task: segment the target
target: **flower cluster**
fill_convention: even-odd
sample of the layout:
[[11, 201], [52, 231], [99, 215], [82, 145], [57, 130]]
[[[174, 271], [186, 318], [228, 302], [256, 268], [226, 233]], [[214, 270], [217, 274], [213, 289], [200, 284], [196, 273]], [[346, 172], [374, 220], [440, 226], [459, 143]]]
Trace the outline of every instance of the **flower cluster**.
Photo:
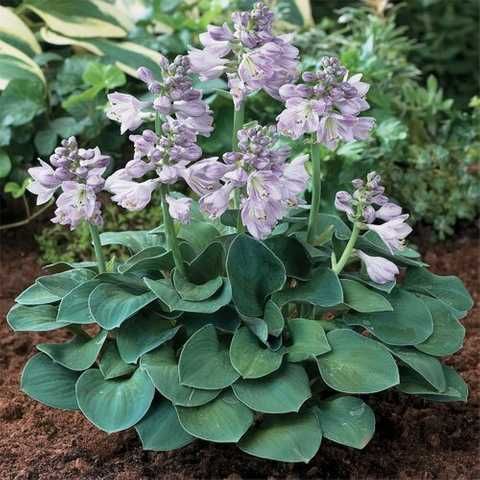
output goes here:
[[145, 67], [138, 68], [137, 75], [147, 86], [149, 92], [153, 94], [153, 101], [141, 101], [131, 95], [117, 92], [107, 95], [111, 105], [107, 112], [108, 117], [120, 123], [122, 134], [129, 130], [134, 130], [141, 126], [145, 119], [152, 119], [155, 112], [163, 115], [174, 116], [196, 133], [206, 136], [211, 134], [213, 119], [212, 114], [208, 107], [202, 99], [202, 92], [194, 88], [190, 76], [190, 63], [187, 56], [177, 56], [171, 64], [164, 57], [160, 65], [162, 76], [161, 81], [157, 81], [151, 71]]
[[339, 140], [349, 141], [366, 139], [374, 123], [374, 119], [370, 117], [360, 117], [359, 113], [368, 109], [369, 105], [365, 99], [370, 85], [361, 81], [361, 74], [349, 77], [347, 70], [343, 67], [335, 57], [324, 57], [320, 63], [320, 70], [316, 72], [304, 72], [302, 78], [305, 83], [299, 84], [284, 84], [279, 91], [282, 98], [286, 103], [286, 108], [278, 117], [278, 128], [281, 133], [296, 139], [307, 133], [316, 133], [317, 143], [321, 143], [330, 148], [334, 148]]
[[42, 204], [48, 202], [60, 187], [62, 191], [56, 201], [55, 217], [51, 221], [64, 225], [70, 225], [70, 229], [75, 229], [82, 220], [98, 225], [102, 224], [101, 205], [97, 198], [97, 194], [104, 188], [105, 181], [103, 175], [110, 161], [110, 157], [102, 154], [99, 148], [87, 149], [79, 148], [75, 136], [62, 140], [61, 145], [55, 149], [55, 153], [50, 156], [50, 165], [39, 158], [41, 166], [30, 168], [29, 173], [34, 180], [27, 188], [31, 192], [37, 195], [37, 204]]
[[290, 43], [291, 39], [289, 35], [275, 36], [272, 31], [273, 12], [261, 2], [257, 2], [250, 12], [236, 12], [232, 14], [233, 32], [226, 23], [221, 27], [209, 25], [207, 31], [199, 36], [204, 49], [191, 49], [189, 56], [192, 71], [199, 74], [201, 80], [217, 79], [226, 73], [230, 90], [235, 104], [235, 108], [239, 109], [246, 96], [254, 91], [262, 89], [275, 98], [279, 98], [279, 89], [283, 84], [295, 81], [298, 76], [298, 49]]
[[[162, 126], [162, 136], [150, 130], [144, 130], [141, 135], [130, 135], [130, 139], [134, 145], [134, 158], [126, 164], [125, 168], [119, 169], [107, 179], [105, 188], [113, 194], [112, 200], [116, 202], [122, 207], [132, 211], [141, 210], [150, 202], [153, 191], [161, 184], [173, 184], [181, 178], [187, 177], [187, 166], [201, 157], [202, 152], [197, 143], [197, 134], [181, 121], [168, 116]], [[185, 202], [168, 197], [172, 217], [183, 222], [188, 222], [189, 218], [185, 211]], [[156, 177], [140, 182], [134, 181], [153, 171], [156, 173]]]
[[[362, 229], [366, 229], [375, 232], [383, 241], [392, 255], [404, 248], [405, 238], [411, 233], [412, 229], [406, 222], [409, 216], [408, 214], [402, 214], [402, 208], [389, 200], [384, 193], [384, 188], [381, 184], [381, 177], [376, 172], [372, 172], [367, 175], [366, 183], [363, 179], [355, 179], [352, 183], [355, 188], [353, 195], [345, 191], [336, 192], [335, 205], [337, 209], [346, 213], [351, 221], [360, 225]], [[392, 262], [382, 257], [376, 257], [370, 256], [358, 249], [357, 254], [364, 264], [370, 278], [374, 281], [381, 284], [394, 280], [395, 275], [399, 273], [398, 267]]]
[[240, 201], [241, 219], [251, 235], [259, 240], [267, 237], [285, 213], [287, 206], [298, 204], [299, 196], [305, 189], [308, 177], [304, 164], [307, 159], [306, 155], [298, 157], [288, 164], [287, 160], [291, 150], [285, 146], [276, 147], [277, 135], [274, 127], [262, 127], [255, 124], [238, 131], [238, 151], [224, 153], [222, 163], [213, 159], [208, 159], [198, 163], [191, 168], [186, 179], [191, 188], [201, 195], [200, 208], [211, 217], [216, 218], [227, 210], [231, 194], [235, 191]]

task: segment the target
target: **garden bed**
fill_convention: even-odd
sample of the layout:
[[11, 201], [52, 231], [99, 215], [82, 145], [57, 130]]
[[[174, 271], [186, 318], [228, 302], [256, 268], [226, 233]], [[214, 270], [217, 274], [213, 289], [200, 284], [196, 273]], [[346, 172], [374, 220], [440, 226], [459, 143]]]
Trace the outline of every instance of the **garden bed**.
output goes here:
[[[362, 452], [334, 445], [325, 439], [318, 454], [308, 465], [279, 463], [252, 458], [230, 445], [213, 445], [198, 441], [177, 452], [155, 453], [142, 451], [134, 431], [108, 435], [92, 426], [81, 414], [50, 409], [30, 399], [19, 391], [19, 375], [26, 358], [32, 355], [36, 342], [58, 340], [62, 333], [13, 335], [4, 321], [0, 325], [0, 479], [103, 479], [128, 480], [148, 478], [176, 479], [191, 478], [227, 478], [231, 480], [243, 478], [341, 478], [364, 479], [368, 478], [433, 479], [480, 479], [478, 439], [479, 429], [478, 415], [480, 399], [478, 353], [480, 334], [478, 264], [479, 244], [472, 236], [428, 249], [425, 259], [436, 273], [459, 275], [478, 303], [464, 321], [467, 331], [465, 347], [448, 362], [456, 367], [470, 386], [469, 404], [435, 404], [390, 392], [364, 398], [377, 412], [377, 429], [374, 438]], [[0, 311], [3, 318], [19, 291], [27, 287], [41, 271], [31, 230], [25, 229], [5, 234], [1, 246]]]

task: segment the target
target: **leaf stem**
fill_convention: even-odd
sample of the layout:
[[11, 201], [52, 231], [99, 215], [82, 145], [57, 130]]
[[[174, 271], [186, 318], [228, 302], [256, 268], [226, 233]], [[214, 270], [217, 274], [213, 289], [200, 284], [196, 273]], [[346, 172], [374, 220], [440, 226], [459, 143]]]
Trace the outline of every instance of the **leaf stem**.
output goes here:
[[309, 243], [313, 243], [317, 233], [316, 231], [317, 215], [320, 209], [321, 191], [321, 182], [320, 159], [320, 144], [316, 143], [314, 138], [312, 137], [311, 151], [312, 173], [312, 198], [308, 222], [307, 233], [307, 240]]
[[94, 250], [97, 262], [98, 270], [99, 273], [104, 273], [106, 270], [106, 266], [105, 259], [102, 248], [99, 233], [96, 225], [89, 223], [89, 228], [94, 248]]
[[332, 265], [332, 270], [337, 274], [341, 273], [341, 272], [347, 263], [352, 253], [359, 235], [360, 231], [360, 223], [355, 221], [353, 228], [351, 236], [340, 258], [336, 264]]

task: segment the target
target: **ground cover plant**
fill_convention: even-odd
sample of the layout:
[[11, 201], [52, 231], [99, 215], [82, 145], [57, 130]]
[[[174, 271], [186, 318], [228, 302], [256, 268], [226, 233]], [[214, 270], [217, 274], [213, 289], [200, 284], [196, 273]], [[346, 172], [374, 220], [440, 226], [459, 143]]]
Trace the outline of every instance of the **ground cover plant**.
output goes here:
[[[322, 57], [317, 69], [300, 72], [298, 54], [289, 37], [272, 32], [273, 13], [260, 2], [251, 11], [235, 12], [231, 25], [211, 26], [201, 37], [203, 48], [160, 63], [161, 77], [142, 67], [137, 73], [150, 94], [139, 99], [123, 92], [110, 93], [109, 117], [120, 123], [121, 132], [140, 130], [129, 136], [136, 153], [125, 167], [104, 178], [110, 159], [97, 148], [80, 148], [74, 136], [63, 140], [50, 159], [29, 171], [34, 180], [28, 187], [42, 205], [57, 196], [54, 222], [72, 228], [88, 223], [96, 261], [52, 265], [57, 272], [43, 276], [18, 296], [6, 319], [14, 331], [48, 331], [63, 327], [75, 335], [63, 344], [37, 344], [38, 353], [27, 362], [20, 381], [23, 392], [51, 407], [81, 411], [90, 422], [108, 433], [134, 427], [145, 449], [162, 451], [180, 448], [198, 438], [212, 442], [233, 443], [251, 455], [285, 462], [307, 462], [317, 453], [323, 438], [361, 450], [374, 435], [376, 417], [360, 396], [392, 388], [436, 402], [467, 401], [468, 388], [456, 371], [439, 360], [461, 349], [465, 330], [459, 321], [473, 304], [459, 278], [432, 274], [417, 252], [404, 244], [411, 231], [406, 212], [390, 199], [377, 172], [353, 180], [349, 188], [335, 193], [335, 214], [321, 212], [321, 150], [370, 137], [375, 121], [366, 115], [368, 86], [358, 72], [349, 73], [336, 57]], [[204, 159], [197, 140], [214, 132], [212, 112], [190, 80], [193, 73], [205, 81], [225, 77], [234, 107], [232, 150]], [[131, 212], [145, 209], [156, 191], [160, 197], [164, 224], [153, 230], [98, 232], [102, 224], [101, 190], [110, 192], [112, 201]], [[243, 121], [245, 105], [260, 89], [285, 104], [275, 126]], [[103, 247], [115, 243], [131, 250], [129, 259], [105, 258]], [[310, 147], [310, 156], [293, 154], [286, 138], [301, 139]], [[191, 189], [191, 196], [182, 195], [172, 187], [181, 180]], [[310, 178], [311, 171], [311, 203], [304, 200]]]

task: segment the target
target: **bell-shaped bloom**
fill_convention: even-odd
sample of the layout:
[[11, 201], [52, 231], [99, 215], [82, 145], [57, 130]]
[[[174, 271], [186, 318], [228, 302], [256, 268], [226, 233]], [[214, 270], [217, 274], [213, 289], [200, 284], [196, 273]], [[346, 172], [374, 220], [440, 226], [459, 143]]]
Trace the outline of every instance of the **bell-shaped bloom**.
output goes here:
[[194, 163], [183, 172], [182, 176], [193, 191], [200, 195], [205, 195], [220, 187], [219, 180], [223, 177], [230, 167], [218, 161], [218, 157], [210, 157]]
[[141, 210], [146, 207], [151, 200], [152, 193], [157, 187], [159, 183], [158, 180], [147, 180], [143, 182], [136, 182], [132, 180], [123, 179], [119, 178], [109, 182], [107, 178], [105, 188], [113, 194], [112, 200], [117, 203], [122, 207], [130, 211], [136, 211]]
[[26, 187], [29, 191], [37, 196], [37, 205], [43, 204], [49, 201], [53, 196], [55, 192], [62, 183], [62, 180], [54, 173], [56, 173], [52, 167], [41, 159], [39, 159], [41, 166], [37, 167], [33, 167], [28, 170], [29, 175], [35, 180]]
[[172, 218], [184, 224], [188, 224], [191, 219], [191, 211], [192, 199], [187, 197], [177, 198], [167, 195], [166, 198], [169, 208], [169, 212]]
[[376, 212], [376, 218], [386, 221], [392, 220], [392, 219], [397, 217], [402, 214], [402, 209], [400, 206], [390, 202], [387, 202], [380, 207]]
[[298, 204], [298, 198], [305, 190], [309, 179], [309, 175], [305, 168], [305, 164], [309, 157], [308, 155], [300, 155], [294, 159], [289, 163], [285, 164], [281, 181], [283, 192], [283, 197], [292, 205]]
[[242, 204], [241, 213], [242, 222], [253, 237], [257, 239], [264, 239], [271, 233], [277, 222], [284, 214], [285, 210], [280, 202], [271, 201], [269, 199], [262, 201], [249, 196]]
[[405, 238], [411, 233], [412, 229], [407, 223], [405, 223], [409, 216], [407, 213], [396, 217], [380, 225], [371, 224], [367, 225], [367, 228], [377, 233], [386, 245], [392, 254], [403, 249]]
[[216, 190], [201, 197], [199, 203], [202, 210], [206, 212], [209, 216], [213, 218], [217, 218], [223, 214], [228, 208], [231, 193], [234, 187], [231, 183], [227, 183]]
[[368, 276], [375, 282], [379, 284], [384, 284], [395, 280], [395, 276], [399, 274], [399, 268], [392, 262], [382, 257], [372, 256], [366, 254], [358, 249], [357, 253], [362, 262], [365, 266]]
[[140, 126], [143, 123], [142, 110], [143, 109], [150, 105], [150, 102], [143, 102], [131, 95], [117, 92], [106, 95], [111, 105], [107, 111], [107, 117], [120, 123], [120, 128], [121, 134], [125, 133], [128, 130], [134, 130]]
[[353, 198], [351, 194], [345, 191], [340, 191], [336, 193], [334, 204], [337, 210], [342, 211], [350, 216], [354, 216], [353, 203]]

